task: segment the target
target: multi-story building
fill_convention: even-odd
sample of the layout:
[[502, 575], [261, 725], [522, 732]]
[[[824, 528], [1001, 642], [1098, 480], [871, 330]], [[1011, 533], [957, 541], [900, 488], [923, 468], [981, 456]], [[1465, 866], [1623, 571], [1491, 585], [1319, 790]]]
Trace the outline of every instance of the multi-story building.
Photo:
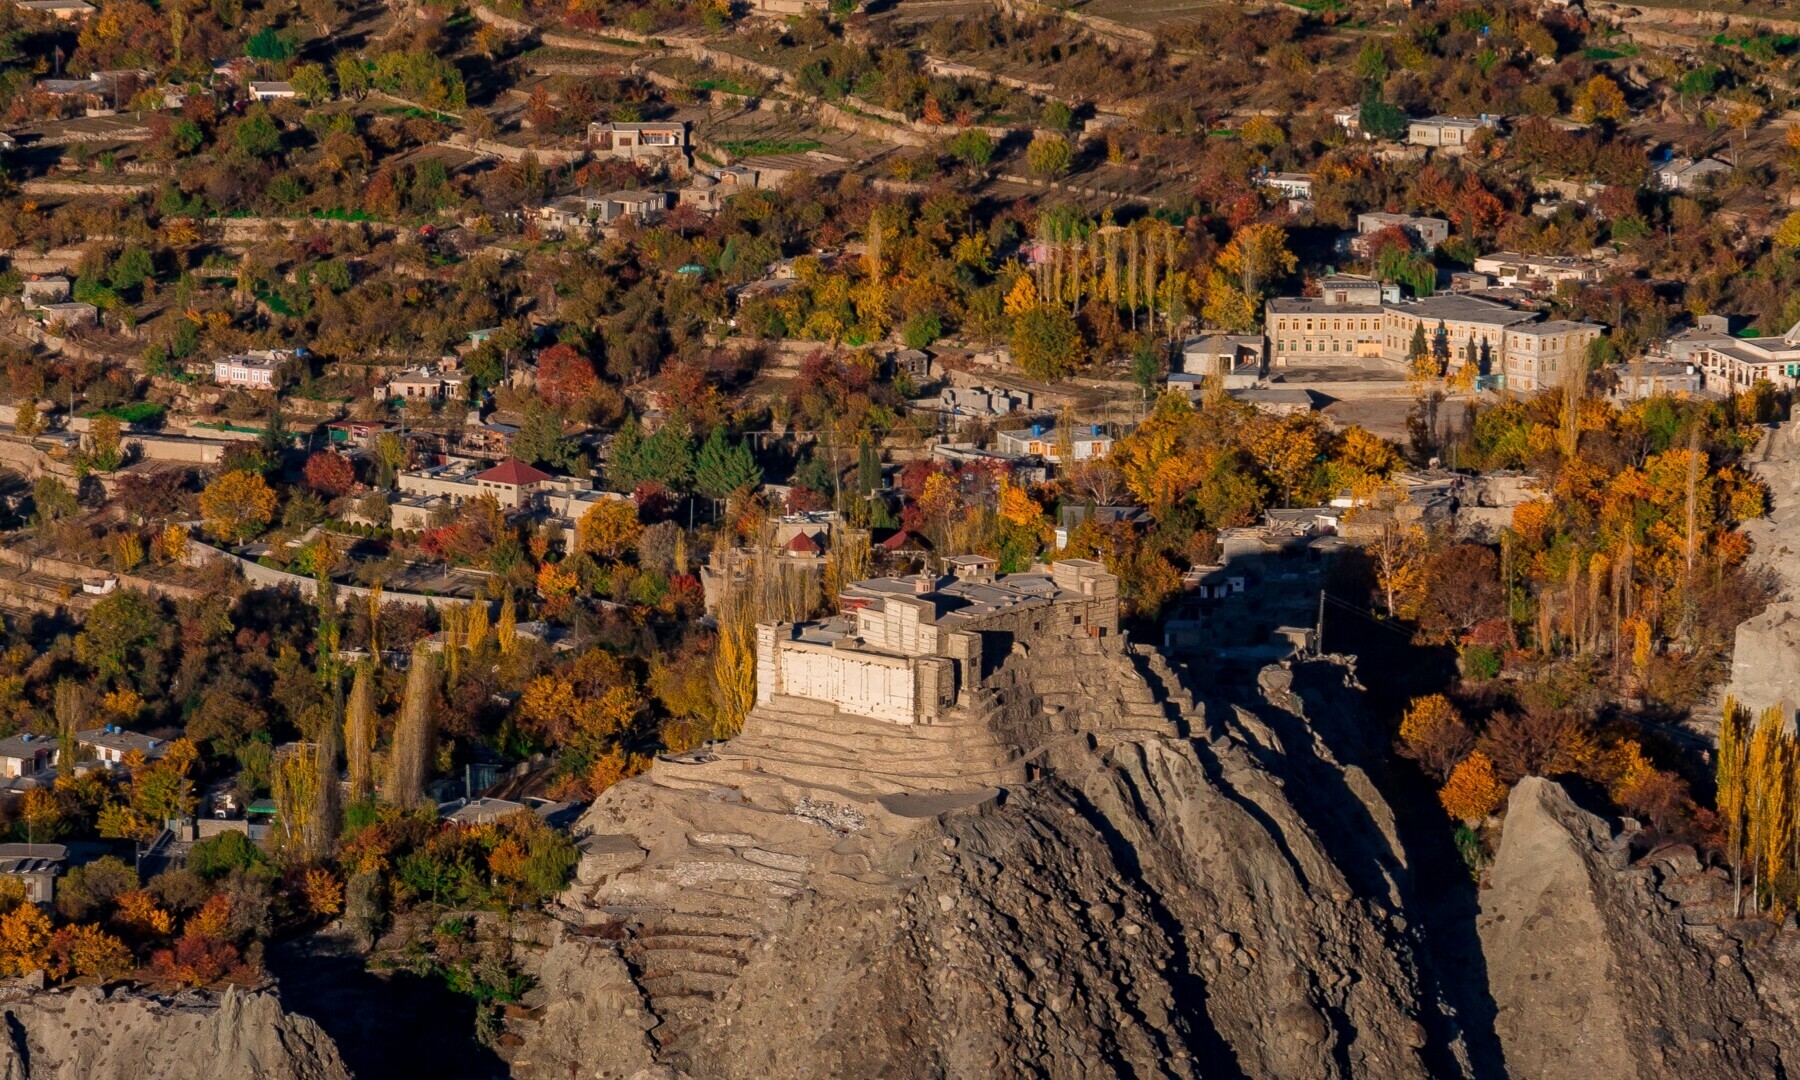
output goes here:
[[1498, 384], [1529, 391], [1538, 387], [1545, 376], [1544, 362], [1557, 355], [1569, 340], [1579, 339], [1582, 348], [1604, 329], [1592, 323], [1571, 323], [1550, 331], [1532, 330], [1517, 335], [1517, 346], [1526, 365], [1516, 378], [1509, 378], [1508, 331], [1535, 323], [1541, 316], [1475, 297], [1453, 294], [1401, 301], [1373, 280], [1352, 278], [1326, 278], [1319, 297], [1282, 297], [1269, 300], [1264, 319], [1272, 364], [1281, 367], [1377, 361], [1400, 366], [1409, 360], [1416, 333], [1422, 331], [1431, 349], [1445, 353], [1450, 371], [1458, 371], [1473, 355], [1483, 376], [1499, 376]]
[[1508, 327], [1536, 319], [1538, 315], [1517, 310], [1498, 303], [1464, 295], [1448, 294], [1387, 305], [1383, 319], [1382, 356], [1391, 362], [1402, 363], [1409, 359], [1416, 330], [1421, 328], [1433, 349], [1447, 349], [1453, 370], [1467, 355], [1472, 344], [1477, 358], [1486, 357], [1490, 368], [1500, 359], [1504, 344], [1502, 336]]
[[1506, 328], [1498, 374], [1502, 376], [1502, 385], [1507, 389], [1529, 393], [1557, 385], [1566, 375], [1570, 365], [1586, 366], [1588, 346], [1600, 335], [1601, 329], [1597, 324], [1564, 320], [1512, 324]]
[[991, 646], [1002, 639], [1031, 644], [1059, 637], [1112, 637], [1118, 634], [1118, 579], [1093, 560], [1071, 559], [1055, 562], [1047, 572], [997, 574], [994, 559], [968, 555], [949, 559], [952, 577], [932, 573], [855, 582], [842, 592], [844, 615], [812, 623], [762, 623], [757, 626], [758, 702], [766, 705], [780, 694], [826, 702], [847, 713], [907, 726], [934, 723], [955, 706], [962, 689], [976, 686], [1001, 659]]
[[1274, 366], [1289, 366], [1355, 359], [1376, 359], [1382, 357], [1383, 288], [1379, 282], [1363, 278], [1335, 277], [1325, 279], [1319, 297], [1278, 297], [1267, 301], [1264, 327], [1269, 341], [1268, 353]]

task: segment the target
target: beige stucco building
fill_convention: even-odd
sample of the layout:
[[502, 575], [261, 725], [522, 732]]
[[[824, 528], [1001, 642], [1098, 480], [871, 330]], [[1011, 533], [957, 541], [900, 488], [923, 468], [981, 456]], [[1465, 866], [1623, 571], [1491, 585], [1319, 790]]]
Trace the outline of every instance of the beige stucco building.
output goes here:
[[1118, 634], [1118, 579], [1092, 560], [1065, 559], [1038, 573], [996, 574], [994, 559], [966, 554], [948, 560], [951, 576], [932, 573], [857, 582], [843, 592], [844, 615], [809, 623], [764, 623], [757, 626], [758, 702], [766, 703], [781, 695], [827, 702], [844, 712], [901, 725], [931, 724], [957, 705], [961, 695], [1012, 652], [1049, 637], [1080, 635], [1109, 638]]

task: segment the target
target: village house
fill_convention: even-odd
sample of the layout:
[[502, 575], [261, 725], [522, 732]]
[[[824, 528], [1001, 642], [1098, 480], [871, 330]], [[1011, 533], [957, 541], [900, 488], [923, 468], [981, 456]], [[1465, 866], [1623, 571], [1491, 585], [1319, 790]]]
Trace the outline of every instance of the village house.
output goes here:
[[1223, 377], [1226, 388], [1252, 385], [1262, 377], [1267, 355], [1266, 340], [1263, 336], [1214, 332], [1189, 337], [1183, 344], [1179, 359], [1179, 371], [1171, 372], [1169, 384], [1170, 389], [1197, 389], [1207, 377]]
[[55, 878], [64, 872], [68, 858], [68, 848], [63, 844], [10, 842], [0, 844], [0, 876], [17, 879], [24, 885], [26, 899], [33, 904], [48, 905], [54, 900]]
[[290, 350], [259, 350], [218, 359], [213, 364], [213, 380], [216, 385], [253, 390], [277, 390], [281, 369], [296, 355]]
[[1653, 174], [1654, 184], [1662, 190], [1688, 193], [1703, 189], [1707, 184], [1715, 183], [1734, 170], [1731, 166], [1721, 161], [1711, 158], [1696, 160], [1684, 157], [1677, 157], [1657, 166]]
[[167, 744], [164, 740], [130, 731], [116, 725], [104, 725], [99, 728], [76, 731], [76, 742], [80, 751], [88, 754], [104, 768], [110, 770], [119, 769], [134, 752], [142, 755], [147, 762], [159, 759], [167, 753]]
[[1260, 185], [1274, 190], [1289, 199], [1310, 200], [1313, 194], [1314, 177], [1310, 174], [1291, 172], [1277, 172], [1258, 176], [1256, 182]]
[[538, 218], [546, 230], [561, 235], [591, 235], [602, 228], [629, 220], [647, 224], [654, 222], [669, 206], [670, 196], [662, 191], [619, 191], [599, 196], [568, 196], [545, 203], [538, 208]]
[[1702, 374], [1698, 365], [1686, 361], [1643, 358], [1612, 368], [1617, 376], [1617, 384], [1608, 397], [1621, 406], [1631, 402], [1657, 396], [1694, 396], [1702, 391]]
[[1335, 535], [1337, 514], [1325, 507], [1269, 511], [1262, 522], [1253, 526], [1219, 530], [1219, 561], [1188, 569], [1163, 625], [1165, 651], [1205, 655], [1210, 660], [1195, 673], [1207, 681], [1225, 681], [1314, 646], [1319, 592], [1343, 543]]
[[53, 329], [60, 327], [69, 330], [85, 327], [97, 326], [99, 321], [99, 310], [94, 305], [82, 302], [40, 303], [35, 310], [41, 317], [46, 327]]
[[770, 541], [774, 546], [777, 557], [809, 561], [823, 559], [831, 545], [832, 531], [837, 521], [836, 511], [808, 511], [781, 516], [773, 525]]
[[1409, 121], [1407, 142], [1413, 145], [1438, 149], [1457, 154], [1472, 142], [1477, 133], [1485, 129], [1494, 129], [1498, 126], [1494, 119], [1485, 115], [1478, 117], [1466, 117], [1439, 115], [1423, 119]]
[[44, 771], [53, 761], [55, 744], [53, 740], [27, 732], [14, 735], [0, 741], [0, 779], [11, 779], [34, 776]]
[[1502, 286], [1520, 287], [1542, 292], [1552, 291], [1563, 283], [1581, 284], [1598, 282], [1603, 275], [1603, 266], [1592, 261], [1565, 256], [1532, 255], [1510, 252], [1499, 252], [1475, 258], [1472, 269], [1476, 272], [1490, 276]]
[[944, 387], [936, 398], [939, 409], [950, 414], [962, 416], [1002, 416], [1031, 409], [1032, 397], [1029, 392], [1004, 388], [976, 387]]
[[468, 379], [463, 374], [427, 366], [403, 371], [375, 389], [376, 400], [422, 401], [432, 403], [460, 398]]
[[69, 277], [59, 276], [32, 277], [23, 281], [21, 288], [21, 303], [28, 310], [39, 309], [45, 305], [63, 303], [71, 299], [72, 287]]
[[290, 83], [283, 81], [252, 81], [248, 86], [248, 93], [251, 99], [260, 102], [267, 102], [279, 100], [292, 100], [298, 97], [297, 92]]
[[[1061, 436], [1056, 426], [1039, 423], [1025, 429], [997, 432], [998, 451], [1005, 456], [1030, 456], [1039, 457], [1053, 464], [1062, 464], [1059, 446]], [[1084, 461], [1105, 456], [1111, 450], [1114, 440], [1100, 425], [1077, 425], [1070, 436], [1074, 461]]]
[[686, 165], [688, 140], [686, 124], [678, 121], [639, 123], [593, 122], [588, 127], [589, 150], [594, 157], [632, 161], [644, 161]]
[[1399, 228], [1422, 252], [1431, 253], [1450, 238], [1450, 225], [1448, 221], [1433, 217], [1381, 212], [1370, 212], [1357, 215], [1357, 234], [1348, 241], [1349, 250], [1365, 258], [1370, 252], [1370, 238], [1388, 228]]
[[98, 9], [83, 0], [15, 0], [17, 7], [22, 10], [44, 14], [49, 14], [62, 21], [70, 21], [84, 19], [94, 13]]
[[1697, 318], [1692, 326], [1686, 327], [1673, 333], [1653, 350], [1658, 357], [1687, 362], [1695, 361], [1697, 353], [1703, 348], [1731, 344], [1736, 341], [1731, 318], [1723, 315], [1705, 315]]
[[550, 486], [552, 475], [527, 464], [510, 459], [494, 467], [482, 470], [460, 463], [402, 472], [397, 479], [399, 491], [404, 495], [448, 498], [454, 506], [481, 496], [492, 496], [505, 511], [526, 508], [536, 492]]

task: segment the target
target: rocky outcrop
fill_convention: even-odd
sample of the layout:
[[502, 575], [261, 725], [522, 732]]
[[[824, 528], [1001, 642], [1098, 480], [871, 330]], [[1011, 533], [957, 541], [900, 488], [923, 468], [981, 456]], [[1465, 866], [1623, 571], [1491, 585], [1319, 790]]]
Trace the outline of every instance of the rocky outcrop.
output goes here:
[[1779, 933], [1766, 920], [1732, 920], [1727, 901], [1731, 886], [1722, 871], [1704, 869], [1690, 848], [1665, 849], [1633, 860], [1636, 831], [1614, 832], [1603, 819], [1577, 807], [1564, 788], [1540, 778], [1525, 778], [1513, 790], [1479, 922], [1507, 1075], [1525, 1080], [1584, 1080], [1604, 1076], [1678, 1080], [1792, 1075], [1800, 1065], [1800, 962], [1791, 933]]
[[508, 1050], [515, 1077], [1111, 1077], [1438, 1077], [1464, 1073], [1460, 1043], [1433, 992], [1423, 988], [1418, 944], [1403, 914], [1409, 876], [1388, 809], [1360, 767], [1352, 714], [1321, 707], [1343, 691], [1348, 669], [1325, 662], [1270, 669], [1243, 700], [1199, 705], [1154, 651], [1077, 636], [1016, 651], [938, 724], [905, 727], [855, 717], [783, 695], [753, 711], [742, 736], [723, 749], [665, 762], [610, 791], [583, 817], [579, 882], [561, 898], [554, 940], [529, 963], [540, 984], [509, 1017]]
[[169, 1001], [124, 990], [108, 993], [94, 986], [59, 992], [35, 992], [0, 1001], [0, 1080], [349, 1080], [350, 1075], [329, 1038], [311, 1020], [285, 1013], [275, 995], [230, 990], [215, 999], [189, 994]]
[[1772, 427], [1748, 465], [1751, 475], [1769, 489], [1770, 507], [1766, 516], [1741, 523], [1740, 531], [1752, 544], [1751, 566], [1770, 574], [1779, 591], [1778, 600], [1737, 627], [1728, 692], [1755, 713], [1782, 703], [1790, 717], [1800, 706], [1800, 612], [1800, 540], [1796, 540], [1795, 526], [1800, 526], [1800, 423], [1788, 422]]

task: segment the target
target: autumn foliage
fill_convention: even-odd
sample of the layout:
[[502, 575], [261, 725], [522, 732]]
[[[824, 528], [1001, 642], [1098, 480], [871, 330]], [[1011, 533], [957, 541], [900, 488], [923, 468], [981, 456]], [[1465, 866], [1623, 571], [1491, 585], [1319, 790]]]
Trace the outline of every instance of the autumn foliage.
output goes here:
[[1440, 800], [1451, 817], [1470, 822], [1481, 821], [1496, 812], [1503, 803], [1508, 793], [1508, 787], [1497, 777], [1492, 763], [1485, 754], [1476, 751], [1455, 766], [1439, 793]]

